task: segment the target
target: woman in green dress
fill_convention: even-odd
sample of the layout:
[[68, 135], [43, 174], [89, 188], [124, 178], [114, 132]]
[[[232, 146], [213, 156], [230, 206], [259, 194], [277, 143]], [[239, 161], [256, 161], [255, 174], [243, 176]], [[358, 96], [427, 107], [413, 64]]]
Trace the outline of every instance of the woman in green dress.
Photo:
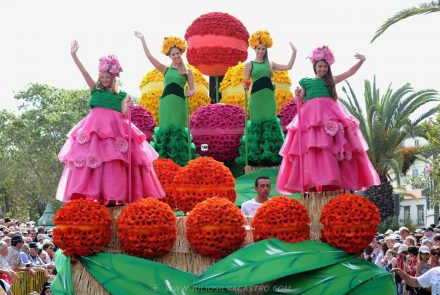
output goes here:
[[[276, 111], [276, 100], [272, 80], [273, 70], [283, 71], [291, 69], [294, 63], [297, 51], [294, 45], [290, 43], [292, 54], [289, 63], [285, 65], [269, 62], [267, 49], [272, 46], [272, 39], [268, 31], [262, 30], [254, 33], [249, 40], [249, 44], [255, 51], [256, 55], [255, 60], [245, 64], [244, 72], [244, 88], [246, 92], [251, 88], [250, 99], [250, 119], [247, 123], [247, 143], [244, 135], [240, 148], [240, 156], [235, 160], [239, 163], [246, 164], [246, 145], [247, 149], [248, 163], [253, 166], [272, 166], [280, 164], [282, 159], [278, 152], [282, 146], [284, 140], [284, 136], [282, 130]], [[251, 82], [250, 77], [252, 80], [252, 87], [250, 87]]]
[[[151, 144], [158, 153], [161, 158], [170, 158], [178, 164], [184, 166], [190, 160], [196, 156], [195, 151], [195, 145], [191, 142], [191, 155], [189, 155], [188, 140], [189, 133], [186, 127], [186, 116], [187, 114], [186, 99], [194, 95], [194, 82], [192, 70], [186, 67], [182, 59], [182, 55], [186, 49], [185, 41], [177, 37], [171, 36], [164, 39], [162, 50], [163, 53], [170, 57], [172, 62], [169, 68], [152, 56], [145, 41], [144, 35], [140, 32], [135, 32], [135, 36], [141, 40], [145, 54], [154, 67], [160, 71], [164, 76], [164, 90], [160, 98], [159, 111], [160, 126], [156, 128], [153, 137], [154, 141]], [[186, 83], [188, 86], [188, 90], [184, 91]]]

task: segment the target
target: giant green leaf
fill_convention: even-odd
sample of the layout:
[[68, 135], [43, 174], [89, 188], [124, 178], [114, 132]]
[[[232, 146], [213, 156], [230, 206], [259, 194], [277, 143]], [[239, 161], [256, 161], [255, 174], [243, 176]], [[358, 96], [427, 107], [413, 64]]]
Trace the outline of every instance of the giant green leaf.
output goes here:
[[201, 278], [193, 284], [195, 287], [206, 288], [217, 288], [250, 286], [270, 281], [294, 274], [317, 269], [341, 262], [351, 258], [353, 256], [340, 249], [321, 242], [307, 241], [296, 243], [283, 242], [277, 239], [269, 239], [252, 244], [233, 253], [215, 264], [199, 277]]
[[386, 273], [375, 277], [368, 281], [364, 283], [347, 293], [347, 295], [354, 295], [375, 294], [397, 294], [395, 282], [392, 276], [388, 273]]
[[54, 294], [67, 295], [74, 295], [74, 292], [72, 278], [71, 265], [70, 258], [65, 256], [62, 250], [58, 250], [55, 254], [55, 265], [57, 270], [57, 274], [51, 286], [51, 288]]
[[[235, 188], [237, 195], [235, 203], [237, 206], [241, 206], [244, 202], [252, 199], [256, 197], [255, 185], [255, 181], [257, 177], [262, 176], [268, 176], [270, 179], [272, 185], [270, 193], [270, 196], [275, 196], [282, 195], [275, 190], [275, 186], [277, 179], [278, 173], [278, 169], [272, 168], [264, 168], [241, 176], [236, 179], [236, 183]], [[301, 201], [301, 195], [298, 193], [288, 196], [288, 197], [297, 199]]]
[[[191, 288], [191, 284], [198, 278], [195, 275], [152, 261], [130, 256], [120, 254], [101, 253], [87, 257], [80, 257], [80, 260], [86, 268], [105, 289], [109, 291], [112, 295], [139, 294], [145, 295], [150, 294], [201, 294], [198, 290]], [[203, 294], [211, 294], [208, 292], [203, 292]], [[231, 294], [225, 292], [222, 294]]]
[[[369, 262], [355, 258], [354, 258], [320, 269], [290, 276], [277, 280], [268, 294], [302, 294], [306, 295], [327, 294], [345, 294], [350, 291], [363, 284], [377, 285], [380, 278], [387, 277], [392, 282], [392, 276], [384, 270]], [[368, 292], [372, 294], [379, 294], [384, 292], [375, 293]], [[381, 286], [376, 286], [379, 290]], [[383, 283], [385, 288], [386, 283]]]

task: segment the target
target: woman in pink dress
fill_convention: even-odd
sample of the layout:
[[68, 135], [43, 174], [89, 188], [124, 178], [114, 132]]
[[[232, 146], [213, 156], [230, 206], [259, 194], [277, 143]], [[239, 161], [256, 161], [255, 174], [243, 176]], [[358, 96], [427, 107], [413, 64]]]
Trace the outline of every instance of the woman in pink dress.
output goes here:
[[[298, 116], [296, 116], [288, 126], [288, 133], [280, 153], [283, 158], [277, 181], [277, 191], [281, 193], [320, 191], [329, 191], [342, 189], [349, 190], [358, 190], [380, 184], [379, 178], [370, 161], [366, 152], [368, 147], [361, 133], [358, 120], [348, 113], [337, 101], [337, 95], [335, 85], [354, 75], [366, 59], [362, 54], [356, 54], [355, 58], [359, 60], [354, 66], [344, 73], [333, 77], [330, 66], [334, 63], [334, 57], [329, 47], [317, 47], [313, 52], [311, 60], [315, 74], [315, 78], [304, 78], [299, 81], [301, 88], [296, 91], [296, 96], [304, 101], [301, 110], [301, 147], [299, 146], [298, 125]], [[302, 154], [303, 168], [300, 172], [300, 152]], [[304, 187], [301, 186], [301, 172], [303, 175]]]
[[[151, 163], [159, 156], [145, 139], [145, 135], [133, 125], [129, 125], [127, 118], [127, 93], [119, 91], [117, 78], [122, 69], [117, 58], [113, 55], [102, 57], [99, 61], [99, 77], [96, 83], [91, 77], [77, 57], [78, 43], [74, 41], [71, 47], [71, 55], [91, 90], [90, 105], [92, 109], [89, 114], [74, 127], [68, 134], [68, 138], [58, 156], [59, 160], [64, 163], [65, 167], [58, 186], [57, 199], [64, 202], [77, 198], [84, 198], [94, 200], [107, 205], [131, 203], [144, 197], [150, 197], [159, 198], [165, 195]], [[128, 183], [129, 149], [131, 153], [131, 174], [132, 180], [131, 199], [129, 195]], [[131, 150], [129, 148], [129, 132], [131, 132]]]

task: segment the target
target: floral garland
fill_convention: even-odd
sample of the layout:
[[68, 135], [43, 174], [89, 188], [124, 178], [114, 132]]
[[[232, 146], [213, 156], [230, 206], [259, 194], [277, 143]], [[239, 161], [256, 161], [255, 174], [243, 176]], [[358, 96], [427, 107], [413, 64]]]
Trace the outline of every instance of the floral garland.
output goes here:
[[259, 45], [264, 45], [268, 48], [272, 47], [273, 43], [273, 41], [270, 35], [269, 31], [265, 30], [260, 30], [256, 32], [252, 34], [252, 35], [249, 39], [249, 43], [250, 47], [254, 49]]
[[[197, 152], [201, 155], [213, 157], [215, 160], [225, 162], [233, 160], [239, 155], [238, 151], [244, 130], [244, 112], [240, 107], [223, 104], [210, 104], [200, 108], [192, 114], [190, 123], [193, 140], [196, 146]], [[202, 144], [207, 144], [208, 151], [202, 150]]]
[[173, 210], [177, 207], [175, 199], [173, 195], [173, 180], [175, 175], [182, 167], [175, 163], [171, 159], [159, 158], [153, 162], [153, 166], [157, 176], [166, 194], [164, 198], [158, 199], [168, 204]]
[[349, 253], [357, 253], [363, 250], [374, 238], [377, 232], [377, 228], [380, 221], [379, 211], [375, 204], [366, 198], [359, 195], [351, 194], [342, 194], [328, 202], [323, 208], [321, 214], [320, 221], [323, 225], [321, 232], [321, 240], [329, 244], [340, 248]]
[[311, 221], [308, 215], [307, 208], [301, 203], [295, 199], [292, 199], [282, 196], [272, 198], [261, 206], [257, 211], [251, 223], [253, 230], [253, 238], [255, 242], [265, 239], [273, 238], [277, 238], [283, 241], [294, 243], [310, 239], [310, 228], [308, 224]]
[[246, 231], [244, 227], [245, 223], [245, 218], [239, 209], [231, 201], [218, 197], [214, 197], [197, 204], [189, 214], [185, 222], [186, 228], [186, 237], [192, 249], [197, 253], [203, 256], [207, 256], [217, 259], [224, 257], [241, 247], [246, 237]]
[[169, 55], [171, 49], [174, 47], [178, 48], [182, 54], [185, 52], [187, 47], [184, 40], [176, 36], [167, 36], [169, 37], [165, 37], [163, 43], [161, 52], [166, 55]]
[[144, 257], [162, 256], [169, 252], [173, 246], [177, 236], [176, 218], [170, 207], [164, 203], [152, 198], [146, 198], [127, 205], [122, 211], [116, 223], [118, 236], [121, 244], [121, 248], [128, 254], [139, 257]]
[[221, 162], [219, 162], [210, 157], [200, 157], [196, 159], [189, 161], [188, 165], [184, 167], [179, 171], [176, 174], [173, 181], [174, 185], [174, 190], [173, 194], [176, 198], [178, 209], [188, 213], [199, 203], [211, 197], [218, 196], [229, 200], [235, 202], [236, 197], [235, 186], [235, 179], [229, 169]]
[[216, 35], [234, 37], [240, 40], [247, 41], [249, 37], [249, 33], [241, 21], [230, 15], [226, 13], [218, 12], [212, 12], [202, 15], [194, 20], [192, 24], [186, 29], [185, 39], [189, 38], [196, 35]]
[[115, 55], [107, 55], [109, 56], [104, 56], [99, 59], [99, 63], [98, 68], [99, 72], [108, 72], [115, 76], [119, 77], [120, 72], [123, 72], [122, 68], [118, 59]]
[[[160, 96], [163, 94], [163, 83], [159, 88], [155, 87], [148, 89], [148, 86], [156, 82], [164, 82], [164, 77], [162, 73], [156, 69], [154, 69], [146, 74], [139, 85], [141, 92], [140, 105], [146, 108], [150, 112], [153, 117], [155, 122], [160, 125], [158, 109], [159, 109]], [[194, 66], [187, 64], [187, 66], [192, 70], [194, 79], [195, 89], [195, 93], [189, 100], [189, 105], [191, 114], [200, 107], [209, 104], [211, 100], [208, 94], [209, 85], [206, 79], [200, 71]]]
[[227, 88], [231, 86], [234, 86], [242, 84], [244, 80], [244, 63], [240, 61], [237, 65], [230, 67], [226, 73], [225, 74], [221, 83], [220, 82], [219, 91], [221, 92]]
[[101, 251], [110, 242], [111, 234], [111, 227], [112, 218], [106, 207], [94, 201], [82, 199], [75, 199], [67, 203], [55, 214], [53, 235], [54, 243], [61, 248], [66, 256], [79, 255], [85, 256], [92, 255]]
[[287, 127], [296, 115], [297, 113], [297, 104], [295, 99], [292, 99], [282, 106], [280, 113], [279, 112], [280, 123], [282, 127], [284, 134], [287, 134]]
[[138, 128], [146, 135], [146, 139], [148, 142], [153, 140], [152, 136], [154, 132], [154, 128], [156, 127], [156, 124], [152, 115], [147, 109], [141, 106], [134, 106], [131, 110], [131, 119], [133, 124]]

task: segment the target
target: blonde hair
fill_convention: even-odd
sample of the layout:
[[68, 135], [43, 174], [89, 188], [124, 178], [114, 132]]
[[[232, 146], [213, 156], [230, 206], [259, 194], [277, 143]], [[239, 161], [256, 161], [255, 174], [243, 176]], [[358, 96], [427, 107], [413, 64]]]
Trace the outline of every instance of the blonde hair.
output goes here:
[[[110, 90], [114, 93], [119, 93], [119, 81], [116, 76], [112, 75], [112, 82]], [[102, 84], [99, 77], [98, 78], [95, 84], [95, 88], [101, 90], [106, 90], [106, 89]]]
[[263, 60], [264, 58], [264, 62], [268, 64], [269, 69], [270, 73], [270, 76], [272, 79], [273, 75], [273, 65], [269, 60], [268, 53], [268, 49], [266, 46], [266, 50]]
[[184, 60], [182, 60], [178, 68], [178, 73], [182, 75], [187, 75], [188, 71], [186, 66], [184, 62], [182, 61]]

